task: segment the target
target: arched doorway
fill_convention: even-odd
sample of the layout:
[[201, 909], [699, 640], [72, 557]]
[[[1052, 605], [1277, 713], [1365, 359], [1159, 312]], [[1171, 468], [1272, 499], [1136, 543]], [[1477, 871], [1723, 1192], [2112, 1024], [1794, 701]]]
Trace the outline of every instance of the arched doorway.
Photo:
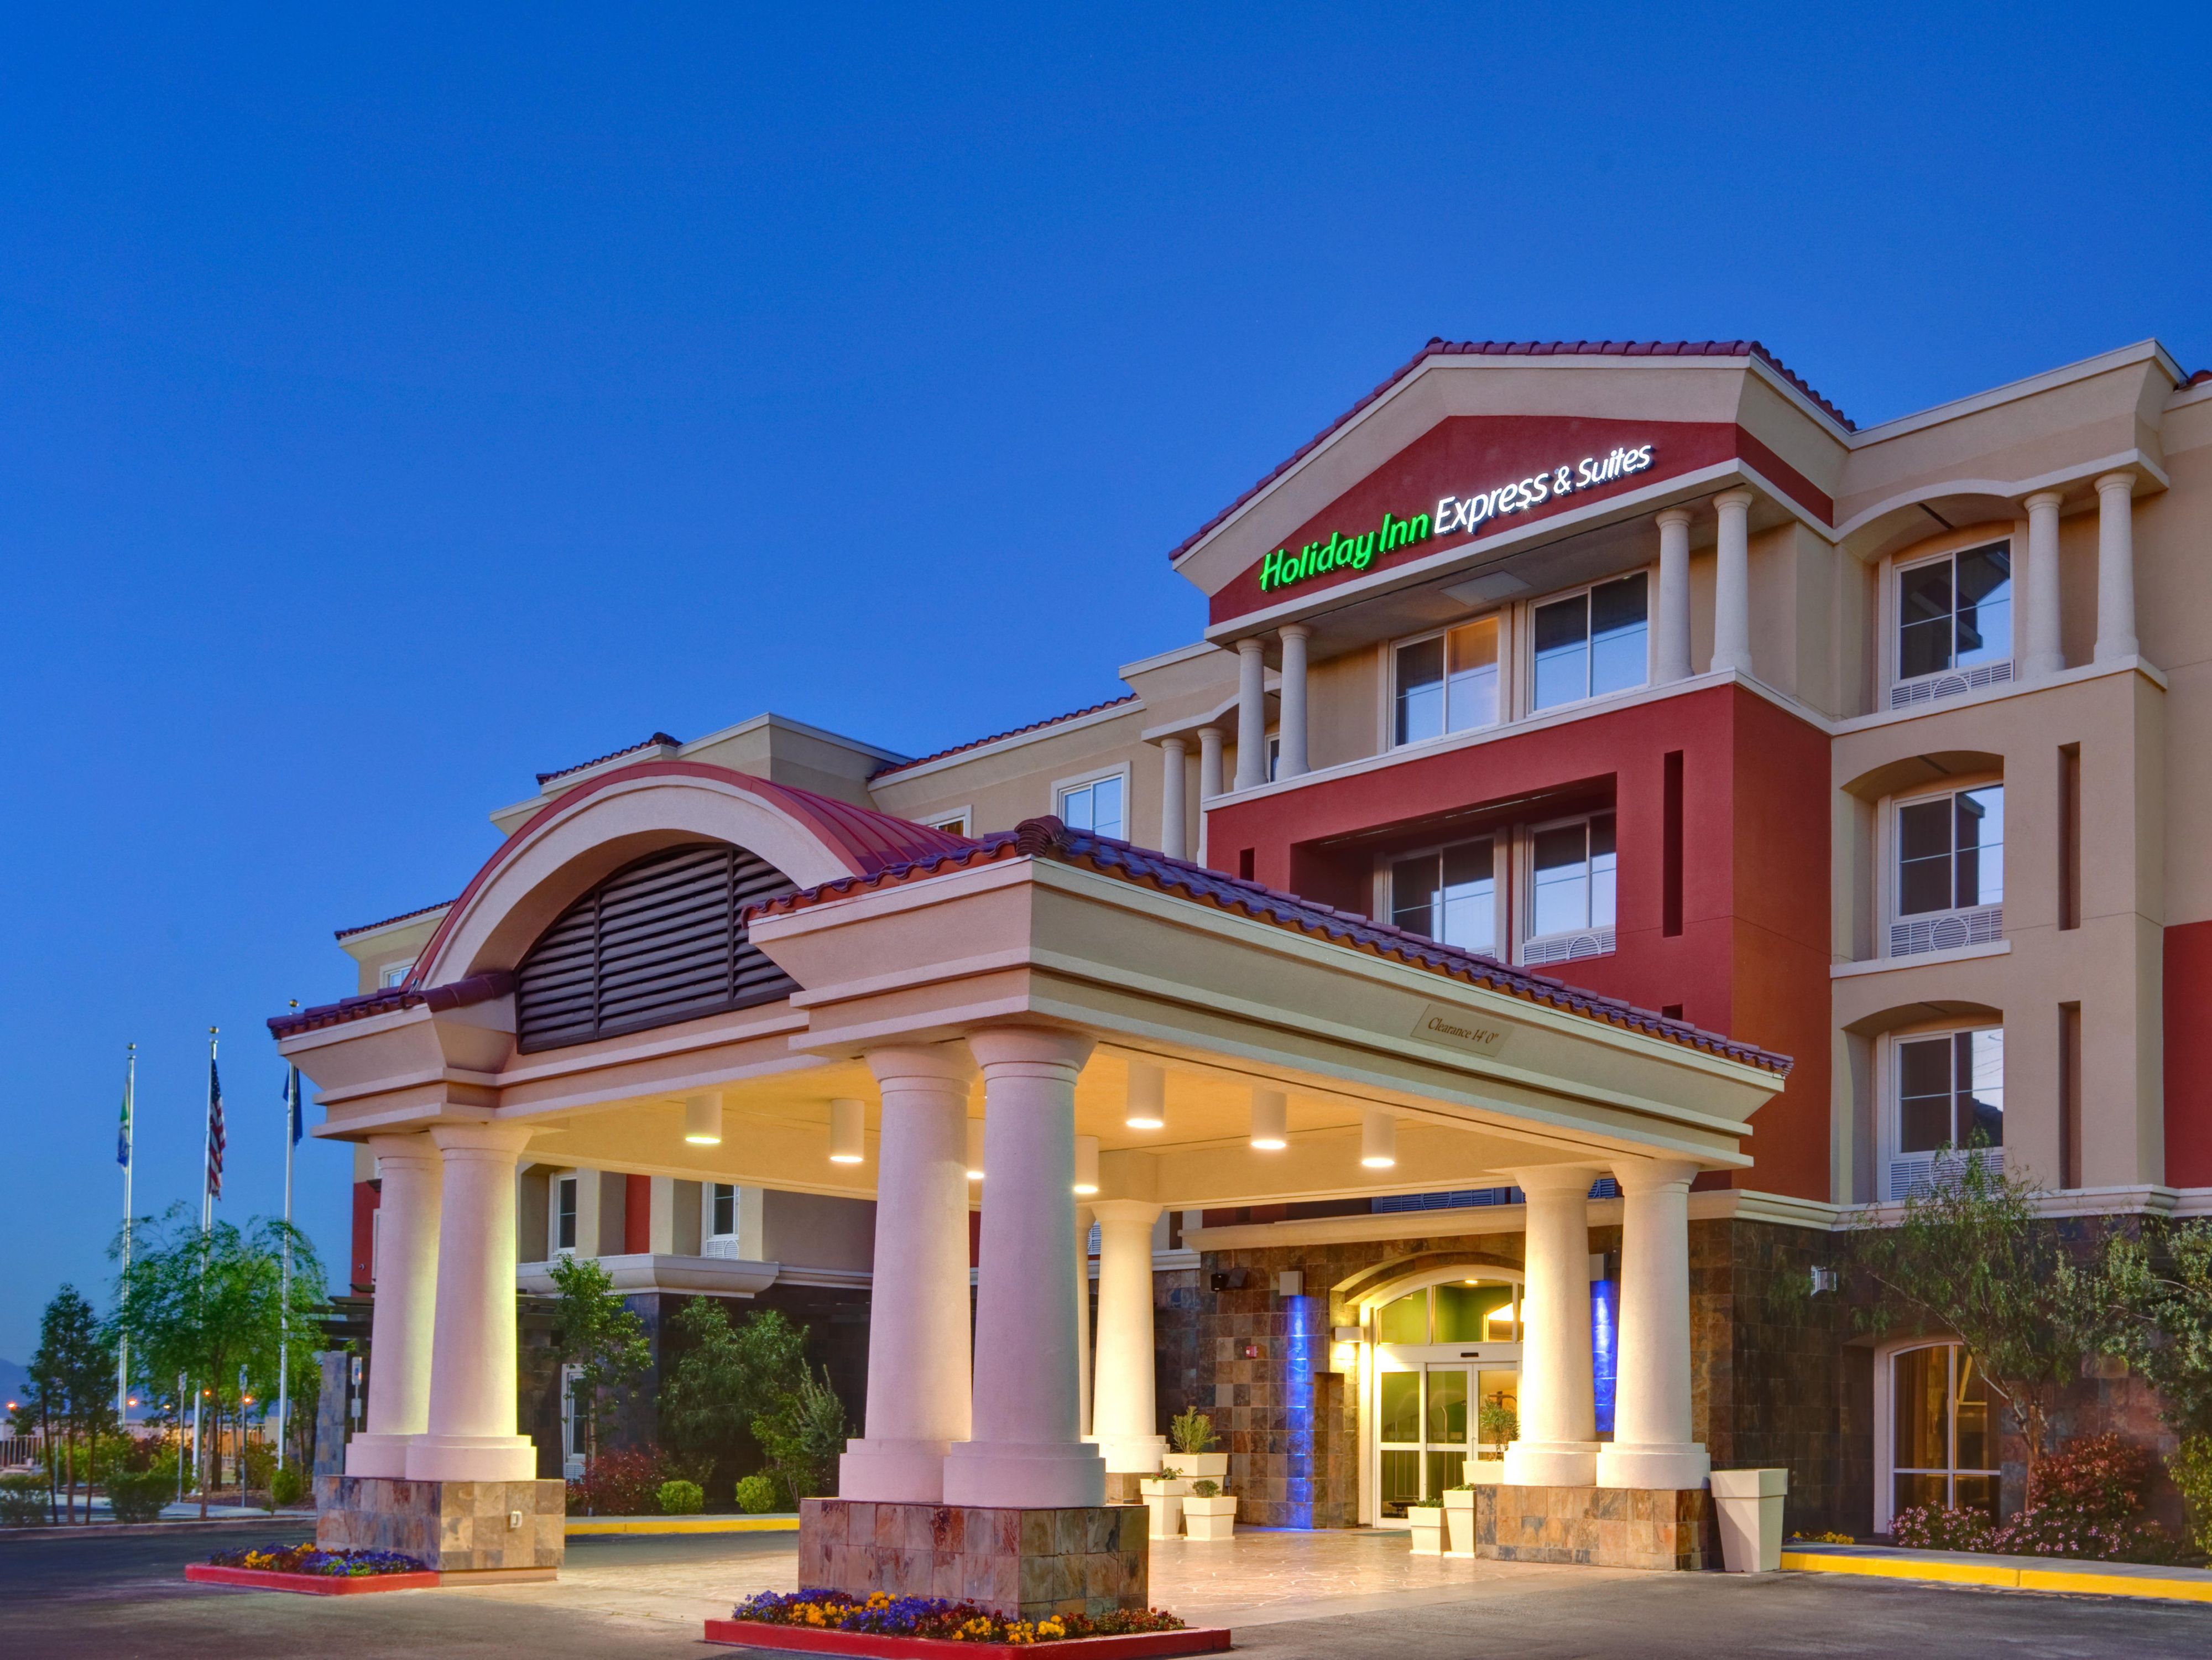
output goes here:
[[1522, 1335], [1521, 1276], [1516, 1270], [1463, 1263], [1392, 1282], [1362, 1299], [1370, 1338], [1367, 1378], [1365, 1465], [1376, 1519], [1402, 1518], [1408, 1505], [1479, 1478], [1474, 1464], [1501, 1462], [1504, 1442], [1513, 1438], [1518, 1413]]

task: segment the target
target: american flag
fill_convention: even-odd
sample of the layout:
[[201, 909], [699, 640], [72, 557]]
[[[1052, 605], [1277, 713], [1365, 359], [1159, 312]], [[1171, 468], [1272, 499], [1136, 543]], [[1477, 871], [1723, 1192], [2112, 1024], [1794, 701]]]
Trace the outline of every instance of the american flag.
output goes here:
[[222, 1103], [216, 1061], [211, 1055], [209, 1090], [206, 1183], [208, 1194], [212, 1197], [221, 1197], [225, 1143]]

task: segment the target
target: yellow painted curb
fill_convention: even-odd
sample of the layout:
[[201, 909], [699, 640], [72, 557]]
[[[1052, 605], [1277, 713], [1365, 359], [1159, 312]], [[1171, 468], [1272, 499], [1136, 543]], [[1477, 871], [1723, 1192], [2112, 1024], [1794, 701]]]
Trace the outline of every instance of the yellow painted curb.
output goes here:
[[796, 1532], [800, 1523], [796, 1516], [696, 1516], [645, 1517], [568, 1517], [564, 1524], [566, 1536], [615, 1535], [702, 1535], [758, 1532]]
[[1784, 1549], [1780, 1563], [1784, 1570], [2061, 1593], [2166, 1599], [2212, 1602], [2212, 1577], [2181, 1578], [2144, 1572], [2126, 1564], [2104, 1568], [2085, 1565], [2048, 1568], [1923, 1560], [1901, 1556], [1849, 1556]]

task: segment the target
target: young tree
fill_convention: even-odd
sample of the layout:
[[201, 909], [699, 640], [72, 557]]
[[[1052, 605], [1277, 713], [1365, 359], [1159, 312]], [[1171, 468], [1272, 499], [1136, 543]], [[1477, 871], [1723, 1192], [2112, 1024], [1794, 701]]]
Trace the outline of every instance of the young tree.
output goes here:
[[651, 1366], [651, 1353], [641, 1320], [613, 1290], [611, 1276], [596, 1260], [568, 1256], [556, 1262], [551, 1270], [557, 1293], [552, 1343], [562, 1363], [578, 1368], [572, 1395], [575, 1410], [585, 1417], [586, 1473], [597, 1460], [597, 1436], [601, 1394], [641, 1377]]
[[[90, 1304], [72, 1286], [64, 1285], [42, 1313], [39, 1346], [28, 1366], [36, 1400], [51, 1438], [59, 1437], [59, 1458], [50, 1457], [50, 1480], [58, 1476], [62, 1487], [64, 1517], [74, 1523], [80, 1447], [87, 1453], [84, 1467], [88, 1484], [90, 1475], [89, 1451], [101, 1433], [112, 1431], [115, 1421], [113, 1399], [114, 1353]], [[90, 1494], [88, 1484], [85, 1520], [90, 1520]]]
[[[313, 1245], [301, 1232], [275, 1219], [253, 1219], [244, 1230], [222, 1221], [204, 1231], [180, 1204], [159, 1219], [142, 1219], [133, 1225], [133, 1258], [120, 1282], [113, 1329], [129, 1337], [132, 1365], [150, 1393], [166, 1394], [180, 1374], [191, 1380], [206, 1414], [199, 1483], [201, 1513], [205, 1515], [211, 1483], [205, 1462], [227, 1416], [242, 1436], [248, 1404], [267, 1402], [274, 1394], [279, 1353], [289, 1343], [292, 1374], [313, 1365], [320, 1313], [327, 1303], [325, 1273]], [[178, 1399], [180, 1432], [191, 1413], [189, 1393]], [[289, 1242], [291, 1262], [289, 1300], [283, 1259]], [[243, 1459], [240, 1461], [240, 1500], [244, 1499]]]
[[1853, 1260], [1875, 1286], [1878, 1297], [1862, 1314], [1862, 1323], [1876, 1334], [1902, 1326], [1945, 1329], [1956, 1336], [1972, 1355], [1989, 1389], [2008, 1408], [2023, 1438], [2031, 1501], [2050, 1443], [2051, 1414], [2062, 1385], [2076, 1375], [2090, 1346], [2088, 1336], [2062, 1309], [2056, 1286], [2063, 1256], [2054, 1228], [2036, 1213], [2039, 1189], [2024, 1179], [2002, 1174], [1984, 1159], [1969, 1157], [1957, 1160], [1957, 1178], [1908, 1200], [1898, 1225], [1885, 1227], [1869, 1218], [1852, 1230]]
[[848, 1433], [843, 1407], [829, 1380], [826, 1366], [817, 1380], [811, 1369], [802, 1368], [797, 1388], [781, 1395], [773, 1414], [754, 1420], [752, 1431], [793, 1500], [835, 1492], [837, 1461]]
[[733, 1481], [756, 1421], [774, 1413], [784, 1396], [797, 1391], [805, 1374], [803, 1327], [794, 1326], [780, 1310], [754, 1310], [733, 1329], [722, 1299], [698, 1296], [684, 1306], [670, 1323], [678, 1351], [659, 1392], [659, 1416], [664, 1440], [680, 1463], [709, 1490], [723, 1491], [723, 1477]]
[[2159, 1393], [2161, 1417], [2181, 1439], [2169, 1468], [2190, 1505], [2192, 1534], [2199, 1548], [2212, 1549], [2212, 1224], [2201, 1219], [2176, 1225], [2154, 1219], [2137, 1237], [2118, 1233], [2108, 1238], [2101, 1260], [2082, 1271], [2062, 1263], [2057, 1283], [2074, 1323], [2090, 1331], [2099, 1350], [2124, 1358]]

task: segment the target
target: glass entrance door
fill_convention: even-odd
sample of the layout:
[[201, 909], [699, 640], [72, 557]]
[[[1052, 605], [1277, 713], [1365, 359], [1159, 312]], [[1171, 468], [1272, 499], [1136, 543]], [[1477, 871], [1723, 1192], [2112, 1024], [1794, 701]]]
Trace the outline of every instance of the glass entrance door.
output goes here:
[[1465, 1480], [1464, 1463], [1468, 1450], [1469, 1406], [1473, 1372], [1467, 1365], [1431, 1364], [1380, 1373], [1381, 1405], [1378, 1423], [1381, 1463], [1380, 1498], [1384, 1515], [1401, 1517], [1414, 1500], [1434, 1498]]
[[1469, 1456], [1497, 1450], [1483, 1447], [1482, 1405], [1494, 1397], [1510, 1407], [1517, 1403], [1520, 1341], [1518, 1286], [1505, 1281], [1470, 1279], [1421, 1288], [1383, 1304], [1374, 1314], [1371, 1465], [1376, 1518], [1402, 1518], [1408, 1505], [1469, 1481]]

